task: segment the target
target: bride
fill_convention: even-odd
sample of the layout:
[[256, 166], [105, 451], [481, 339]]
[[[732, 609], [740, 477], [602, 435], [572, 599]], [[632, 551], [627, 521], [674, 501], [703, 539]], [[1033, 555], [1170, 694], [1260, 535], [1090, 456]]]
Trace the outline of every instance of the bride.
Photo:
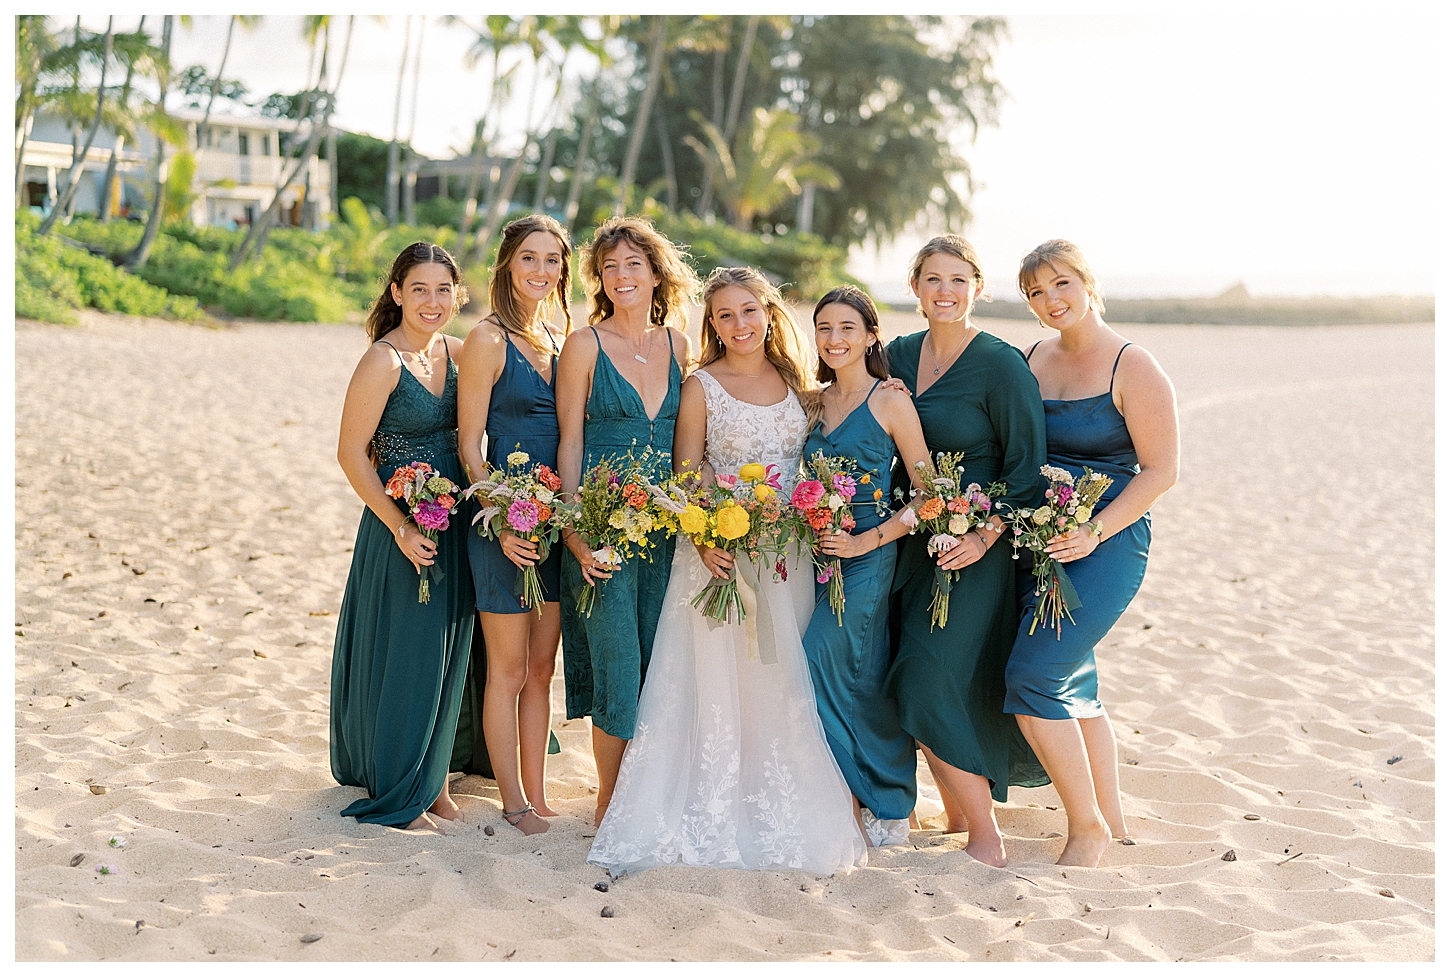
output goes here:
[[[742, 868], [798, 868], [820, 875], [849, 871], [865, 862], [867, 846], [855, 819], [852, 798], [824, 736], [801, 639], [816, 600], [809, 556], [788, 556], [785, 581], [717, 549], [677, 546], [647, 675], [641, 693], [635, 734], [625, 753], [617, 786], [587, 859], [615, 876], [665, 864]], [[783, 473], [783, 491], [794, 489], [808, 426], [798, 395], [808, 383], [803, 346], [779, 293], [757, 270], [721, 267], [705, 285], [701, 367], [683, 383], [674, 443], [675, 470], [703, 459], [703, 477], [737, 473], [746, 463], [776, 464]], [[757, 605], [744, 623], [715, 624], [689, 603], [713, 576], [726, 579], [733, 566], [743, 587], [758, 590]]]

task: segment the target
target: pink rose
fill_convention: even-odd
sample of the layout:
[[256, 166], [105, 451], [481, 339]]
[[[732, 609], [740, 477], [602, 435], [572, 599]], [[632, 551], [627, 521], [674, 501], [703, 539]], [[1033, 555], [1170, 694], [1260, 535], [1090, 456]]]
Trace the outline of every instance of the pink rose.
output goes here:
[[816, 505], [825, 496], [825, 489], [821, 482], [814, 480], [805, 480], [798, 484], [792, 495], [791, 503], [797, 510], [804, 511]]
[[414, 511], [414, 520], [421, 530], [447, 530], [449, 523], [449, 512], [447, 508], [432, 501], [426, 501], [419, 504]]
[[509, 506], [506, 518], [511, 528], [518, 533], [527, 533], [537, 526], [539, 520], [537, 507], [531, 500], [520, 500], [514, 502]]

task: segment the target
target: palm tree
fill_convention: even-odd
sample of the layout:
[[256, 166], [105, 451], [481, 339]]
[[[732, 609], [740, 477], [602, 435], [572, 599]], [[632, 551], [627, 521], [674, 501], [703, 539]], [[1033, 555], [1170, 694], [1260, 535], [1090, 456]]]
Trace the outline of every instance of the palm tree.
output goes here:
[[144, 31], [145, 18], [143, 14], [134, 33], [117, 35], [115, 42], [116, 50], [126, 65], [125, 80], [108, 116], [110, 127], [115, 134], [115, 140], [103, 180], [98, 219], [108, 224], [113, 203], [112, 194], [120, 155], [128, 138], [134, 140], [138, 115], [132, 103], [132, 85], [136, 69], [155, 71], [155, 51]]
[[213, 80], [203, 118], [196, 128], [196, 149], [200, 150], [203, 145], [204, 135], [215, 100], [219, 92], [228, 58], [235, 28], [239, 24], [249, 29], [257, 25], [262, 20], [261, 16], [232, 15], [229, 20], [226, 38], [220, 64]]
[[[759, 15], [750, 15], [747, 20], [744, 36], [734, 75], [728, 112], [723, 120], [714, 121], [714, 125], [728, 145], [733, 138], [738, 120], [749, 63], [760, 19]], [[703, 218], [709, 212], [713, 202], [713, 172], [707, 167], [706, 173], [696, 211], [697, 215]], [[717, 76], [722, 63], [717, 60]]]
[[626, 188], [632, 185], [639, 155], [647, 127], [651, 105], [658, 88], [670, 17], [660, 15], [653, 25], [650, 36], [650, 48], [648, 73], [645, 88], [640, 100], [620, 174], [620, 180], [614, 207], [614, 216], [621, 216], [624, 211]]
[[156, 134], [156, 151], [152, 160], [153, 186], [152, 201], [142, 238], [127, 256], [125, 265], [128, 270], [135, 272], [145, 265], [159, 230], [163, 210], [166, 175], [166, 148], [168, 140], [180, 146], [185, 141], [174, 120], [166, 113], [165, 101], [170, 81], [170, 53], [175, 19], [175, 15], [164, 15], [160, 54], [157, 66], [158, 94], [149, 111], [148, 124]]
[[589, 143], [599, 118], [599, 89], [603, 73], [613, 62], [606, 48], [607, 41], [619, 31], [621, 20], [620, 15], [605, 15], [594, 19], [600, 33], [600, 39], [592, 42], [582, 30], [582, 18], [572, 21], [573, 29], [562, 42], [568, 47], [575, 44], [586, 49], [597, 61], [596, 71], [587, 87], [589, 110], [581, 133], [564, 213], [566, 229], [572, 231], [577, 214], [585, 164], [588, 158]]
[[79, 179], [88, 153], [102, 122], [105, 105], [105, 80], [113, 48], [113, 27], [114, 17], [108, 17], [101, 58], [101, 72], [96, 94], [95, 116], [82, 146], [78, 150], [66, 179], [66, 185], [55, 205], [36, 231], [38, 236], [46, 236], [60, 217], [71, 205], [79, 188]]
[[[520, 42], [519, 28], [515, 21], [506, 15], [490, 15], [485, 17], [481, 26], [473, 28], [477, 36], [465, 53], [465, 63], [470, 69], [487, 56], [491, 61], [489, 94], [485, 115], [478, 120], [471, 149], [473, 161], [459, 228], [460, 241], [465, 239], [476, 212], [483, 169], [489, 143], [487, 128], [491, 122], [496, 136], [501, 106], [508, 92], [509, 82], [516, 65], [512, 66], [506, 71], [501, 70], [502, 52]], [[445, 23], [464, 22], [458, 17], [447, 17]]]
[[691, 135], [684, 140], [699, 154], [738, 230], [749, 232], [757, 216], [771, 212], [790, 196], [800, 194], [802, 181], [834, 189], [840, 185], [839, 175], [833, 170], [812, 160], [820, 144], [814, 136], [799, 131], [799, 118], [788, 110], [756, 108], [736, 135], [733, 147], [727, 144], [723, 134], [697, 111], [691, 114], [706, 138], [704, 142]]
[[59, 47], [56, 36], [47, 29], [44, 15], [22, 15], [16, 17], [16, 152], [15, 157], [16, 207], [24, 206], [23, 191], [24, 186], [23, 157], [36, 110], [44, 102], [39, 86], [50, 60]]
[[398, 212], [399, 164], [400, 153], [399, 134], [401, 119], [403, 93], [408, 59], [411, 52], [411, 28], [413, 17], [410, 15], [405, 18], [405, 32], [396, 90], [392, 137], [388, 148], [387, 167], [385, 181], [384, 203], [385, 217], [389, 225], [397, 224]]

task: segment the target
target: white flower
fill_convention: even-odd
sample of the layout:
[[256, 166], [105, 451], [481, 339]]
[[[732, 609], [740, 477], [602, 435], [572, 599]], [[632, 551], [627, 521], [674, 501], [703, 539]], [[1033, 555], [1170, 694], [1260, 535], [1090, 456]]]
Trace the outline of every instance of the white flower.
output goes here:
[[970, 519], [967, 515], [961, 514], [954, 514], [949, 521], [949, 530], [951, 533], [959, 536], [965, 534], [970, 528]]
[[839, 494], [832, 494], [828, 500], [828, 506], [833, 513], [840, 509], [840, 508], [846, 504]]
[[534, 490], [533, 497], [540, 502], [547, 504], [552, 503], [555, 497], [553, 492], [546, 488], [541, 487]]
[[919, 524], [919, 519], [915, 510], [909, 506], [902, 509], [899, 518], [902, 524], [910, 530], [914, 530]]
[[951, 549], [957, 545], [958, 541], [957, 537], [947, 534], [939, 534], [930, 538], [927, 544], [928, 553], [935, 555]]
[[473, 524], [476, 525], [482, 521], [486, 525], [492, 521], [502, 511], [500, 507], [496, 506], [490, 506], [480, 510], [473, 520]]
[[1063, 469], [1048, 465], [1044, 465], [1040, 470], [1041, 474], [1046, 477], [1051, 481], [1072, 484], [1074, 480], [1070, 473]]
[[510, 467], [527, 465], [530, 459], [529, 453], [520, 450], [512, 452], [507, 455], [506, 462]]
[[608, 522], [611, 527], [615, 529], [624, 529], [629, 523], [629, 514], [623, 510], [616, 510], [610, 514]]
[[591, 556], [593, 560], [597, 565], [618, 568], [620, 562], [614, 547], [607, 546], [591, 552]]
[[1086, 524], [1092, 516], [1091, 509], [1085, 506], [1079, 506], [1073, 514], [1077, 522], [1081, 524]]

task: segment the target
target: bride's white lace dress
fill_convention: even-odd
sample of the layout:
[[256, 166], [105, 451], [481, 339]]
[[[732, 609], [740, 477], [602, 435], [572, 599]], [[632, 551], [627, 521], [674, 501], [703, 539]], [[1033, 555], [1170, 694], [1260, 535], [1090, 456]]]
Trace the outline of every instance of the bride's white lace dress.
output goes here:
[[[826, 742], [801, 641], [816, 599], [810, 560], [789, 558], [788, 580], [775, 582], [770, 568], [763, 569], [760, 601], [768, 603], [768, 614], [757, 612], [744, 623], [712, 626], [689, 601], [709, 582], [709, 574], [688, 540], [677, 547], [647, 675], [641, 693], [635, 734], [625, 753], [617, 786], [587, 859], [615, 876], [665, 864], [755, 869], [796, 868], [820, 875], [851, 870], [864, 862], [867, 849], [856, 825], [850, 793]], [[714, 378], [700, 371], [707, 408], [707, 459], [717, 473], [736, 473], [748, 462], [779, 465], [787, 493], [795, 486], [807, 419], [793, 392], [776, 405], [762, 407], [733, 399]], [[774, 658], [751, 652], [751, 631], [768, 617], [769, 633], [755, 633], [761, 649], [773, 643]]]

